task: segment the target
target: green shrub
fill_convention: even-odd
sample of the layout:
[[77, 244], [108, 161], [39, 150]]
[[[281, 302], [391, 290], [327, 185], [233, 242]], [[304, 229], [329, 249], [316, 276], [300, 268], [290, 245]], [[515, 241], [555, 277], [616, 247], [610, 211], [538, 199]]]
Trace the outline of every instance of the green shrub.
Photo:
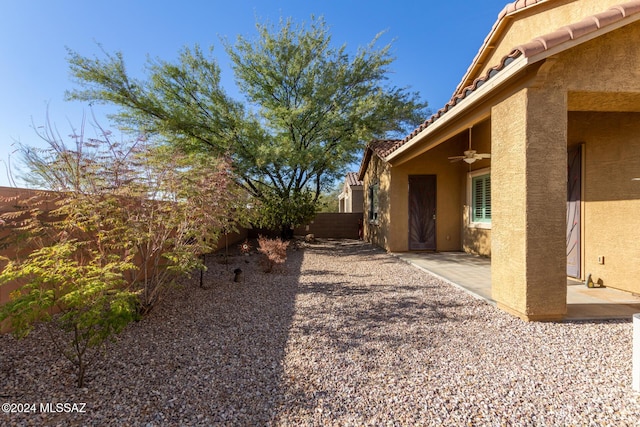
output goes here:
[[26, 259], [20, 262], [10, 260], [0, 275], [0, 285], [14, 281], [25, 283], [21, 288], [11, 293], [9, 302], [0, 307], [0, 321], [9, 320], [14, 336], [21, 338], [29, 334], [36, 323], [44, 322], [63, 331], [63, 335], [51, 334], [55, 345], [76, 368], [78, 386], [82, 388], [86, 370], [104, 342], [122, 330], [135, 316], [135, 295], [122, 287], [125, 283], [123, 272], [135, 268], [130, 262], [122, 261], [116, 256], [105, 259], [96, 252], [85, 248], [77, 241], [55, 243], [32, 252]]

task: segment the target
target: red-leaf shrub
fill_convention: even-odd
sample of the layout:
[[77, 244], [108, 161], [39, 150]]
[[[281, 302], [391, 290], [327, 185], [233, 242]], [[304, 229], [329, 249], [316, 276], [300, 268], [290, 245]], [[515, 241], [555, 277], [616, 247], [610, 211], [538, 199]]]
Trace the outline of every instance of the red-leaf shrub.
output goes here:
[[287, 257], [287, 249], [290, 241], [283, 241], [279, 238], [271, 239], [259, 235], [258, 242], [259, 246], [258, 251], [266, 256], [263, 258], [264, 272], [271, 272], [276, 264], [281, 264], [285, 262]]

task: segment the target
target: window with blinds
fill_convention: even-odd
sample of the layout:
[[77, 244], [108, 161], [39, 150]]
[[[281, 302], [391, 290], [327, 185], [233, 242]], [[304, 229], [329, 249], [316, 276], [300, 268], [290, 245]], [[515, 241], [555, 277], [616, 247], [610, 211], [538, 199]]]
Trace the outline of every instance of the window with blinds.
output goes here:
[[472, 215], [471, 217], [473, 222], [491, 223], [491, 185], [490, 174], [477, 176], [472, 178]]

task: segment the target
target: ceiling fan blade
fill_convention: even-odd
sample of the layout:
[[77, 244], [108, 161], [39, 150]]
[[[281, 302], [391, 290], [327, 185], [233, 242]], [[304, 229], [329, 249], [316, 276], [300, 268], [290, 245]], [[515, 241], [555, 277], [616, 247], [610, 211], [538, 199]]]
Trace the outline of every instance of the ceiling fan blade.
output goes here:
[[490, 158], [492, 156], [488, 153], [477, 153], [477, 151], [472, 149], [472, 127], [469, 127], [468, 133], [469, 139], [469, 148], [463, 152], [465, 154], [461, 156], [456, 156], [448, 157], [449, 161], [453, 163], [462, 160], [469, 164], [473, 163], [477, 160]]

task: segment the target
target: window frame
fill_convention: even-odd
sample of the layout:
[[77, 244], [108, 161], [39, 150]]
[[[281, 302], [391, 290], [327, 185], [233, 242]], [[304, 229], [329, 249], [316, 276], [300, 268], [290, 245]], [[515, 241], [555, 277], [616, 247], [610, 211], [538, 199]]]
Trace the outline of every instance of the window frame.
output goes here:
[[[476, 193], [474, 183], [480, 178], [487, 177], [490, 184], [491, 177], [490, 168], [483, 168], [481, 169], [475, 170], [468, 173], [467, 186], [467, 208], [468, 219], [467, 224], [469, 228], [487, 229], [491, 229], [492, 218], [481, 220], [477, 220], [474, 215]], [[486, 191], [483, 191], [483, 197], [486, 197]], [[488, 205], [491, 209], [491, 198]], [[491, 193], [491, 187], [489, 187], [489, 196]]]
[[377, 224], [378, 220], [379, 206], [379, 183], [375, 182], [370, 185], [368, 193], [369, 202], [368, 217], [369, 223]]

